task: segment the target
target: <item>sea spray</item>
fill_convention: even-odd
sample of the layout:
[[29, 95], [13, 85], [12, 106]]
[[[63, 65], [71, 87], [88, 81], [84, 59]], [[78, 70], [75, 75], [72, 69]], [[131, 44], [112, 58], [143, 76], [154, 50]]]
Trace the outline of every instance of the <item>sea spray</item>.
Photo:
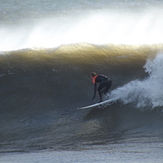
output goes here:
[[115, 97], [121, 100], [124, 104], [133, 103], [139, 108], [143, 108], [147, 106], [151, 106], [153, 108], [160, 106], [163, 106], [163, 99], [162, 101], [163, 95], [162, 87], [163, 79], [163, 54], [161, 53], [159, 53], [153, 60], [149, 58], [144, 66], [145, 72], [148, 73], [148, 77], [146, 79], [142, 80], [134, 80], [128, 83], [123, 86], [116, 89], [111, 92], [110, 97]]

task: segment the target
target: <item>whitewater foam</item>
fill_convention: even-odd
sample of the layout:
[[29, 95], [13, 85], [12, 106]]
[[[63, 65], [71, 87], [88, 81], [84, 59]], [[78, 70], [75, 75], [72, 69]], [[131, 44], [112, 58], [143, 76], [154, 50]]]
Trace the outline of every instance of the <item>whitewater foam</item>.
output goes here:
[[153, 108], [160, 106], [163, 106], [163, 100], [162, 102], [163, 93], [162, 89], [163, 77], [163, 57], [162, 53], [160, 53], [152, 60], [153, 59], [148, 59], [144, 67], [145, 71], [146, 72], [147, 72], [149, 76], [146, 79], [142, 80], [134, 80], [128, 83], [123, 86], [116, 89], [117, 90], [112, 91], [110, 95], [111, 97], [115, 97], [119, 99], [125, 104], [133, 103], [135, 104], [137, 108], [145, 108], [146, 106], [150, 106]]

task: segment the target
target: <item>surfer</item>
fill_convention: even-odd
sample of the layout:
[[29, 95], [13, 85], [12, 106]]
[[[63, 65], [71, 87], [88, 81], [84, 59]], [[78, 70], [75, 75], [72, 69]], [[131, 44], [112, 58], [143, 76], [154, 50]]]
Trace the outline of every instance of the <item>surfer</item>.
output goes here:
[[[112, 84], [112, 80], [106, 76], [104, 75], [98, 75], [94, 72], [92, 72], [91, 75], [92, 82], [94, 85], [94, 93], [93, 100], [95, 99], [96, 95], [96, 91], [97, 91], [100, 98], [100, 101], [98, 102], [102, 102], [102, 95], [103, 93], [106, 94], [110, 88]], [[97, 87], [97, 83], [99, 84], [98, 89]]]

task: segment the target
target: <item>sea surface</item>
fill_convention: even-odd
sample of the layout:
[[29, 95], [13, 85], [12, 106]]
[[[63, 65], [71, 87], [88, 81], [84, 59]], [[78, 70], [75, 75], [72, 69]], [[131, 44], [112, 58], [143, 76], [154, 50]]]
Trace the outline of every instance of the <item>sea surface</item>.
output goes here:
[[[142, 163], [146, 162], [151, 163], [159, 163], [163, 162], [163, 43], [163, 1], [157, 0], [84, 0], [27, 0], [1, 0], [0, 11], [0, 108], [0, 163], [62, 163], [109, 163]], [[93, 92], [93, 86], [91, 82], [90, 75], [92, 71], [106, 75], [112, 79], [113, 84], [108, 94], [102, 98], [107, 99], [117, 98], [115, 105], [98, 108], [79, 110], [77, 108], [95, 103], [99, 101], [99, 96], [92, 102]]]

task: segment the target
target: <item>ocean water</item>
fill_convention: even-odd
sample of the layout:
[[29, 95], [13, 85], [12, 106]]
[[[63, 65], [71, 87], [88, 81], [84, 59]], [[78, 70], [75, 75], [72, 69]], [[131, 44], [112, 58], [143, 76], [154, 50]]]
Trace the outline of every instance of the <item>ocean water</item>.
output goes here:
[[[1, 0], [0, 15], [0, 93], [0, 162], [5, 163], [24, 163], [29, 162], [33, 163], [40, 162], [48, 163], [53, 162], [58, 163], [63, 162], [67, 163], [72, 162], [104, 163], [106, 162], [119, 163], [140, 162], [158, 163], [163, 162], [162, 152], [163, 148], [163, 93], [162, 89], [163, 77], [163, 21], [162, 17], [163, 11], [163, 2], [159, 0], [137, 0], [133, 1], [125, 0], [103, 0], [99, 1], [95, 0], [71, 0], [67, 1], [57, 0], [32, 0], [27, 1], [21, 0]], [[118, 100], [114, 105], [99, 109], [97, 108], [82, 110], [78, 110], [77, 108], [95, 103], [99, 100], [98, 97], [92, 102], [93, 90], [93, 86], [89, 76], [92, 71], [109, 76], [112, 80], [113, 84], [109, 92], [104, 98], [117, 98]]]

